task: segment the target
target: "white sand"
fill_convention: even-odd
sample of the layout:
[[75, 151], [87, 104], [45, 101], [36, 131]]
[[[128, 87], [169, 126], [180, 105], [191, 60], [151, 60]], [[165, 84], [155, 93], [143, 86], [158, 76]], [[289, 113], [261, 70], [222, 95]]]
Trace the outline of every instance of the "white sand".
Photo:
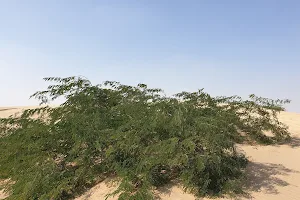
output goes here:
[[[244, 145], [239, 147], [245, 151], [251, 162], [247, 168], [249, 180], [247, 181], [248, 191], [251, 196], [243, 199], [268, 200], [300, 200], [300, 114], [294, 113], [282, 112], [279, 117], [282, 122], [288, 125], [293, 137], [292, 142], [288, 144], [272, 146], [250, 146]], [[80, 197], [76, 198], [76, 200], [100, 200], [105, 199], [105, 195], [113, 190], [114, 186], [109, 186], [105, 181], [97, 185]], [[174, 186], [172, 187], [163, 189], [158, 193], [162, 200], [195, 200], [194, 196], [190, 194], [184, 193], [180, 187]], [[25, 108], [30, 108], [28, 107], [16, 107], [14, 108], [0, 108], [0, 117], [6, 117]], [[4, 193], [0, 191], [0, 199], [4, 199], [5, 195]], [[114, 200], [118, 197], [110, 198], [108, 200]]]

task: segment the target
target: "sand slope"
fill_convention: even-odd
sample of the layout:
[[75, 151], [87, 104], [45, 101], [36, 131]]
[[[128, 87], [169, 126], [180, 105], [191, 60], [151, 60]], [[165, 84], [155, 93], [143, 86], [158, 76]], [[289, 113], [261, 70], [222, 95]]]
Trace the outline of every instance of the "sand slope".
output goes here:
[[[240, 199], [272, 200], [279, 200], [283, 199], [288, 200], [300, 200], [300, 114], [294, 113], [282, 112], [280, 115], [280, 120], [288, 125], [293, 137], [292, 141], [288, 144], [272, 146], [250, 146], [244, 145], [239, 147], [244, 151], [251, 161], [247, 169], [248, 173], [247, 189], [250, 195], [249, 197], [241, 197]], [[98, 200], [105, 199], [105, 195], [113, 190], [114, 186], [109, 186], [106, 181], [97, 185], [80, 197], [76, 198], [76, 200]], [[158, 192], [161, 199], [166, 200], [168, 199], [173, 200], [193, 200], [195, 199], [193, 195], [185, 193], [177, 186], [170, 187], [167, 187]], [[0, 106], [0, 117], [6, 117], [25, 108], [31, 108], [29, 107], [1, 108]], [[0, 191], [0, 200], [5, 197], [4, 193]], [[114, 200], [118, 198], [116, 197], [108, 199], [110, 200]]]

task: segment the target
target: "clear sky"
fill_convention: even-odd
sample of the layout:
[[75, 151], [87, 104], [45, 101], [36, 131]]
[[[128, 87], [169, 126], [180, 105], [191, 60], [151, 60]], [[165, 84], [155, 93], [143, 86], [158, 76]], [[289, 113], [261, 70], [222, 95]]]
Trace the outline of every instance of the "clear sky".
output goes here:
[[82, 75], [88, 77], [94, 84], [109, 80], [120, 81], [125, 84], [145, 83], [152, 87], [162, 87], [168, 95], [185, 90], [190, 91], [202, 88], [213, 95], [239, 95], [245, 97], [251, 93], [270, 98], [289, 98], [293, 102], [286, 108], [293, 112], [300, 112], [300, 0], [253, 0], [249, 1], [233, 0], [134, 0], [105, 1], [97, 0], [0, 0], [0, 106], [33, 105], [36, 101], [27, 99], [34, 91], [43, 89], [46, 85], [41, 78], [48, 76], [65, 76]]

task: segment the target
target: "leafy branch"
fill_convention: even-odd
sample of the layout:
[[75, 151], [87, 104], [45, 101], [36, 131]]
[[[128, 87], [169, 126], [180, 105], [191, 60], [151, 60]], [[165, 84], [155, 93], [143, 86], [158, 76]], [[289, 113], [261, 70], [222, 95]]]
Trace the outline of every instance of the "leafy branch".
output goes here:
[[[241, 183], [247, 162], [246, 157], [235, 149], [235, 143], [254, 141], [268, 144], [289, 139], [290, 135], [286, 126], [278, 121], [277, 114], [284, 110], [283, 105], [290, 100], [272, 100], [251, 95], [247, 101], [237, 96], [227, 97], [212, 97], [202, 89], [195, 92], [183, 92], [170, 97], [166, 96], [161, 89], [150, 89], [144, 84], [133, 86], [123, 85], [118, 82], [107, 81], [99, 85], [92, 85], [90, 81], [81, 77], [70, 77], [64, 78], [50, 77], [43, 80], [57, 83], [42, 91], [37, 92], [31, 96], [40, 100], [45, 107], [34, 109], [25, 110], [21, 115], [0, 119], [0, 178], [9, 178], [15, 182], [8, 188], [11, 193], [9, 199], [70, 199], [107, 177], [116, 175], [120, 181], [119, 187], [112, 195], [119, 194], [119, 199], [155, 199], [152, 190], [174, 181], [181, 182], [185, 189], [199, 196], [208, 195], [220, 195], [224, 193], [241, 192]], [[59, 107], [51, 107], [46, 105], [60, 96], [67, 100]], [[266, 136], [265, 131], [271, 132], [274, 136]]]

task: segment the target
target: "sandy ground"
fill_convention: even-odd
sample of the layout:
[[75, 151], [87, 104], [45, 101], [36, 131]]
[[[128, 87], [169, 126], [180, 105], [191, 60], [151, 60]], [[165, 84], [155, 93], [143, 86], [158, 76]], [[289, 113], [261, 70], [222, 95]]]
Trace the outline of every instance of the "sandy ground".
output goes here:
[[[244, 151], [251, 161], [247, 169], [248, 173], [247, 189], [250, 195], [249, 197], [242, 197], [238, 199], [269, 200], [300, 200], [300, 114], [294, 113], [282, 112], [279, 117], [282, 122], [287, 124], [292, 134], [292, 141], [287, 144], [272, 146], [250, 146], [244, 145], [239, 147]], [[100, 200], [105, 199], [105, 195], [113, 191], [114, 187], [105, 182], [103, 182], [97, 185], [80, 197], [76, 198], [76, 200]], [[171, 187], [167, 187], [158, 192], [162, 200], [194, 200], [195, 196], [183, 192], [181, 188], [177, 186], [173, 186]], [[28, 107], [2, 108], [0, 106], [0, 117], [6, 117]], [[6, 194], [0, 192], [0, 199], [4, 199]], [[109, 198], [109, 200], [116, 200], [117, 196], [113, 198]]]

